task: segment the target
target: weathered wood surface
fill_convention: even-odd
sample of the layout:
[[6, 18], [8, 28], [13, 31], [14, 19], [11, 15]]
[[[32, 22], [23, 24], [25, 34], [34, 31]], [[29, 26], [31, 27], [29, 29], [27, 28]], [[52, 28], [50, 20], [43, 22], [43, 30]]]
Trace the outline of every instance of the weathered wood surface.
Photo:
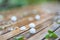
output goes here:
[[[2, 37], [5, 39], [8, 39], [14, 36], [20, 34], [18, 33], [25, 32], [23, 31], [21, 31], [18, 27], [18, 29], [10, 32], [1, 36]], [[32, 23], [35, 23], [37, 25], [42, 23], [49, 19], [50, 19], [54, 16], [50, 16], [48, 17], [43, 18], [39, 21], [35, 22]], [[28, 27], [30, 26], [26, 25], [27, 29], [25, 31], [27, 30], [30, 28]]]

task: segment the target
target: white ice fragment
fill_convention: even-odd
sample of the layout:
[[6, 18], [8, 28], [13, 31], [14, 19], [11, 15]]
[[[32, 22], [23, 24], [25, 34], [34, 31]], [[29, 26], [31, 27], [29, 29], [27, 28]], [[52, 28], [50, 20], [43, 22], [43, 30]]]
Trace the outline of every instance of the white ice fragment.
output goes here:
[[29, 26], [31, 28], [35, 28], [36, 25], [34, 23], [30, 23]]
[[35, 18], [36, 20], [40, 20], [40, 15], [36, 15]]
[[30, 33], [35, 34], [36, 33], [36, 29], [35, 28], [31, 28], [29, 31]]
[[12, 16], [11, 19], [12, 21], [16, 21], [17, 19], [17, 17], [16, 16]]
[[27, 29], [25, 28], [27, 27], [23, 26], [19, 29], [22, 30], [23, 30], [23, 31]]

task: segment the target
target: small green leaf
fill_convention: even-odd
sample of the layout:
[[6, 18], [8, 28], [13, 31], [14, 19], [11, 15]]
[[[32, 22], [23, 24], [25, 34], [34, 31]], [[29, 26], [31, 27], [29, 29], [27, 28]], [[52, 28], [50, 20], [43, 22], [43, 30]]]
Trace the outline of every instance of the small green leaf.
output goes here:
[[51, 33], [50, 35], [49, 33], [49, 37], [52, 38], [57, 38], [58, 37], [55, 33]]
[[0, 0], [0, 4], [3, 4], [5, 0]]
[[46, 39], [50, 38], [48, 33], [45, 37]]
[[49, 30], [48, 29], [48, 33], [53, 33], [53, 31]]
[[18, 37], [15, 37], [14, 40], [24, 40], [24, 37], [22, 36]]
[[48, 30], [49, 35], [48, 33], [45, 37], [46, 39], [53, 38], [57, 38], [58, 36], [53, 32], [54, 31]]

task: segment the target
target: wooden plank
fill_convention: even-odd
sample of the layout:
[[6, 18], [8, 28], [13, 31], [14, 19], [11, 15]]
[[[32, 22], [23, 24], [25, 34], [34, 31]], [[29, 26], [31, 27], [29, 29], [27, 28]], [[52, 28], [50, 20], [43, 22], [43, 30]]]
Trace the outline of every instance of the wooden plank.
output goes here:
[[46, 36], [44, 35], [46, 35], [48, 30], [49, 30], [50, 27], [47, 27], [47, 28], [38, 33], [32, 37], [27, 40], [40, 40]]
[[[35, 21], [37, 20], [29, 21], [28, 18], [30, 17], [27, 17], [22, 20], [15, 23], [8, 26], [5, 27], [7, 27], [11, 26], [15, 27], [19, 27], [30, 23]], [[8, 31], [9, 33], [8, 28], [5, 29], [5, 31], [4, 29], [2, 34], [6, 34]], [[44, 17], [42, 13], [41, 16], [42, 19], [48, 17], [46, 16], [50, 16], [51, 15], [46, 15], [45, 13]], [[33, 20], [34, 18], [34, 16], [36, 15], [32, 15], [31, 18], [33, 16]]]
[[[8, 33], [4, 35], [3, 36], [2, 34], [3, 38], [8, 39], [14, 36], [19, 34], [20, 33], [21, 33], [19, 29], [17, 30], [15, 30]], [[45, 18], [44, 18], [41, 20], [36, 22], [32, 22], [35, 23], [37, 25], [42, 23], [49, 19], [50, 19], [54, 16], [50, 16]], [[28, 31], [29, 28], [29, 27], [30, 26], [26, 25]], [[22, 32], [24, 32], [23, 30]], [[25, 31], [26, 31], [26, 30], [25, 29]]]
[[[5, 29], [1, 31], [4, 32], [1, 34], [4, 34], [8, 32], [9, 32], [8, 29], [10, 26], [13, 27], [19, 27], [30, 23], [37, 20], [34, 20], [34, 16], [36, 15], [31, 15], [29, 16], [24, 18], [19, 21], [16, 22], [8, 25], [3, 26], [1, 27], [5, 27]], [[31, 21], [28, 20], [29, 17], [33, 17], [33, 20]]]
[[5, 39], [4, 39], [1, 35], [0, 40], [7, 40]]
[[[52, 22], [50, 19], [50, 21], [48, 20], [44, 22], [45, 23], [40, 24], [37, 26], [36, 26], [35, 30], [36, 28], [36, 33], [32, 35], [32, 34], [29, 33], [29, 30], [21, 34], [14, 36], [13, 38], [8, 39], [10, 40], [13, 40], [14, 38], [14, 37], [20, 37], [18, 36], [24, 35], [24, 38], [27, 39], [34, 36], [36, 34], [41, 31], [53, 23]], [[45, 27], [45, 25], [46, 25], [46, 26]]]
[[[30, 17], [34, 17], [36, 15], [31, 15], [26, 17], [25, 17], [17, 21], [17, 22], [6, 25], [4, 25], [2, 26], [7, 27], [13, 25], [17, 23], [24, 22], [25, 21], [29, 22], [27, 19]], [[33, 21], [33, 20], [32, 19], [32, 21]], [[26, 23], [27, 22], [25, 22], [25, 23]]]
[[59, 38], [55, 39], [56, 40], [60, 39], [60, 28], [55, 31], [55, 32], [58, 37]]
[[55, 32], [60, 39], [60, 28], [55, 31]]

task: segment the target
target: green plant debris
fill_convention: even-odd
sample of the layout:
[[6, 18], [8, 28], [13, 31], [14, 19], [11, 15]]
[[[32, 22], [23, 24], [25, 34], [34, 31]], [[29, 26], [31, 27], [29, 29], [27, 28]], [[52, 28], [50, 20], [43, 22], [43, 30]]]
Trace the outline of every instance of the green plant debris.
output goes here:
[[22, 36], [18, 37], [15, 37], [14, 40], [24, 40], [24, 37]]
[[48, 33], [45, 37], [46, 39], [53, 38], [57, 38], [58, 37], [53, 31], [49, 30], [48, 29]]

